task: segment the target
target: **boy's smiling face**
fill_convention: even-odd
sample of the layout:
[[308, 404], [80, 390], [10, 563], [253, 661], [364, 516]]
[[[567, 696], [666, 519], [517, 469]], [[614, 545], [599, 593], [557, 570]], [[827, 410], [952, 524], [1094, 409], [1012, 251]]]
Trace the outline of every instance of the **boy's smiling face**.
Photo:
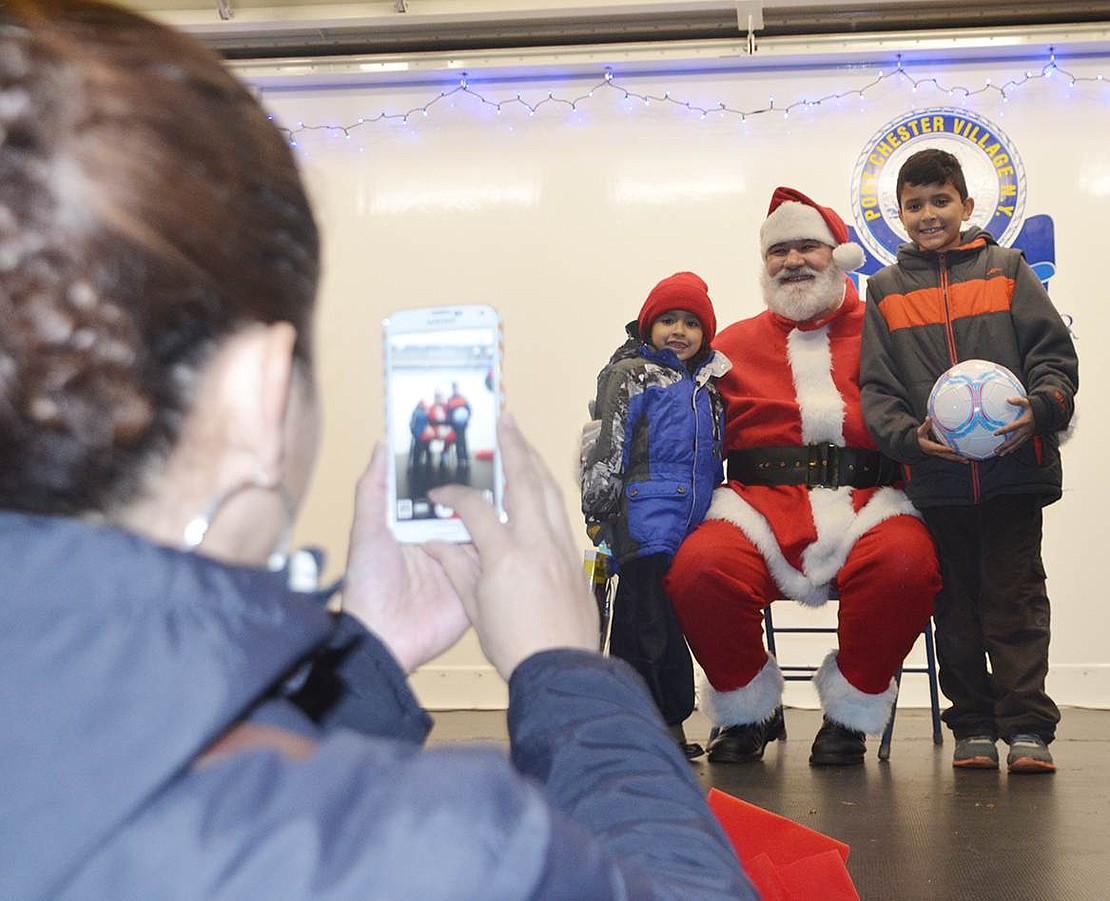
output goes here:
[[704, 331], [699, 318], [689, 311], [676, 309], [663, 312], [651, 325], [650, 342], [656, 350], [661, 350], [665, 347], [671, 348], [682, 362], [686, 362], [699, 352], [703, 342]]
[[959, 193], [950, 181], [943, 184], [914, 185], [906, 183], [903, 187], [900, 199], [899, 217], [905, 228], [911, 241], [920, 249], [936, 252], [943, 252], [959, 247], [961, 227], [970, 217], [974, 206], [973, 198], [961, 199]]

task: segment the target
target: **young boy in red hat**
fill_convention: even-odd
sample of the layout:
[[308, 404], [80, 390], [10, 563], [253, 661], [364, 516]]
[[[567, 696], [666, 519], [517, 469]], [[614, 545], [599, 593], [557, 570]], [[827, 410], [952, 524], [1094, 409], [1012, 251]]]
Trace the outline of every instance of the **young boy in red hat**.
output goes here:
[[704, 518], [714, 489], [722, 480], [723, 405], [715, 382], [732, 364], [710, 346], [716, 331], [716, 319], [705, 281], [692, 272], [679, 272], [659, 282], [648, 295], [636, 322], [629, 325], [630, 340], [617, 351], [599, 375], [597, 395], [591, 410], [600, 427], [596, 442], [585, 456], [582, 473], [582, 508], [588, 523], [602, 525], [601, 533], [611, 542], [619, 573], [610, 640], [610, 654], [628, 662], [642, 675], [669, 728], [689, 758], [702, 755], [701, 745], [686, 742], [683, 724], [695, 707], [692, 659], [673, 608], [663, 589], [663, 578], [683, 538]]

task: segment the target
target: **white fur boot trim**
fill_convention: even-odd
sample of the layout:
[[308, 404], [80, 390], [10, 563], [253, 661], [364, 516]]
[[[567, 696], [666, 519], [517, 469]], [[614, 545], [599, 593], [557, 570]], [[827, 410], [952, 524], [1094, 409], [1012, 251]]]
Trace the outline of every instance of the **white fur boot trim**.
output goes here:
[[836, 651], [831, 651], [813, 677], [825, 714], [832, 720], [853, 730], [876, 736], [884, 731], [897, 696], [897, 683], [892, 679], [888, 689], [878, 694], [865, 693], [851, 685], [839, 670]]
[[784, 685], [783, 676], [774, 657], [768, 654], [768, 661], [750, 682], [739, 688], [728, 691], [719, 691], [710, 684], [707, 678], [703, 679], [699, 687], [699, 707], [715, 726], [741, 725], [765, 722], [770, 718], [781, 704]]

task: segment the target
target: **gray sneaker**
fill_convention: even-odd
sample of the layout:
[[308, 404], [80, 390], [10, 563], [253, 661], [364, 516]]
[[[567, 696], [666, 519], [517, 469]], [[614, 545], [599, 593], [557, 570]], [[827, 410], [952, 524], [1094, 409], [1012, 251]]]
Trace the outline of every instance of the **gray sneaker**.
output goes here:
[[1017, 734], [1008, 739], [1010, 750], [1007, 757], [1008, 772], [1018, 774], [1055, 773], [1056, 767], [1046, 743], [1040, 736], [1033, 734]]
[[999, 757], [996, 745], [996, 741], [991, 735], [980, 735], [956, 739], [953, 760], [953, 767], [967, 769], [997, 770], [999, 766]]

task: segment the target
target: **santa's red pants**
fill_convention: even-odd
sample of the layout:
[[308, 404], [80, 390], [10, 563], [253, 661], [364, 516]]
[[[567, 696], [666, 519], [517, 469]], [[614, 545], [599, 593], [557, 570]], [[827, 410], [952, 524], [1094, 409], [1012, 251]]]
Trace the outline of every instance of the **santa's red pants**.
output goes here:
[[[839, 595], [837, 667], [848, 682], [862, 693], [875, 694], [885, 691], [926, 624], [941, 582], [933, 543], [924, 525], [915, 517], [901, 515], [882, 521], [856, 541], [834, 583]], [[664, 583], [694, 654], [716, 691], [730, 691], [747, 685], [768, 662], [762, 636], [764, 607], [782, 596], [760, 553], [736, 526], [724, 520], [707, 520], [683, 542]]]

